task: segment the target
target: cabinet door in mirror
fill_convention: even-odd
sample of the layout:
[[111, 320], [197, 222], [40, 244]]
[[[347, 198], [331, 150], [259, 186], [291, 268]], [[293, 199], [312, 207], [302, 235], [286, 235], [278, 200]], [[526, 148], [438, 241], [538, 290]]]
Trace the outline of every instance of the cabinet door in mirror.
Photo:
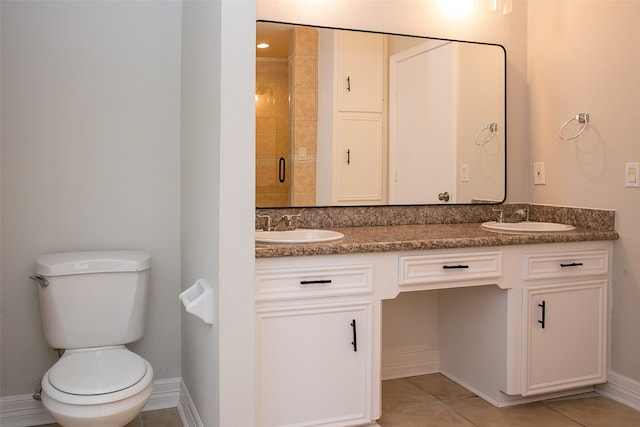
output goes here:
[[[452, 204], [499, 203], [506, 198], [506, 54], [502, 45], [446, 40], [259, 21], [257, 25], [257, 43], [268, 42], [270, 47], [256, 50], [256, 205], [261, 208], [299, 206]], [[369, 133], [352, 135], [346, 143], [339, 128], [346, 118], [364, 116], [380, 125], [373, 142]], [[366, 158], [377, 160], [356, 171], [358, 163], [345, 165], [346, 147], [367, 147]], [[344, 188], [358, 188], [367, 182], [366, 191], [345, 195]], [[281, 169], [282, 163], [286, 164], [285, 180]], [[437, 197], [446, 193], [449, 197]]]

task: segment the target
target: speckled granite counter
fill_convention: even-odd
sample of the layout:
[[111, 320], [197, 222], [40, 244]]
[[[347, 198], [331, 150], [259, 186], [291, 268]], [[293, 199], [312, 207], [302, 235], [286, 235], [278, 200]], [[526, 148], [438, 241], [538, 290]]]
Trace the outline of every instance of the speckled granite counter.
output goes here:
[[507, 233], [484, 230], [479, 223], [461, 223], [457, 224], [396, 225], [388, 226], [373, 226], [330, 228], [345, 234], [344, 238], [336, 242], [328, 243], [284, 244], [256, 244], [255, 258], [320, 255], [361, 253], [476, 247], [566, 242], [613, 240], [619, 239], [616, 230], [579, 227], [570, 231], [547, 233]]

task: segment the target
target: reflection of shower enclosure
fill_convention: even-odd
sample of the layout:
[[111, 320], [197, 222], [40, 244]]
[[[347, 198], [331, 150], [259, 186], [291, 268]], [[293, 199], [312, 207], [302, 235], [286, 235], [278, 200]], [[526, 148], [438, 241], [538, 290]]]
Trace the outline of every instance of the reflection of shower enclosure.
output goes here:
[[[289, 158], [289, 143], [288, 61], [275, 59], [257, 59], [256, 68], [256, 206], [286, 206], [289, 202], [289, 182], [287, 170], [278, 170], [283, 167], [287, 167]], [[280, 162], [281, 156], [286, 161]]]
[[318, 67], [318, 35], [316, 29], [305, 27], [293, 27], [291, 31], [288, 58], [277, 59], [271, 58], [257, 58], [256, 69], [256, 206], [265, 207], [292, 206], [312, 206], [316, 204], [317, 95]]

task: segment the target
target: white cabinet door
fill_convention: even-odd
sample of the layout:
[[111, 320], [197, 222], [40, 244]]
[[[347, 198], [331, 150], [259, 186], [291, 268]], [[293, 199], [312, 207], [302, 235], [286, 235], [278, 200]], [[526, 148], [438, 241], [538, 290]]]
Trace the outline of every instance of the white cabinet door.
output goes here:
[[258, 308], [256, 314], [257, 358], [258, 423], [260, 427], [305, 426], [349, 426], [365, 424], [371, 421], [371, 301], [317, 305], [298, 305], [294, 306]]
[[382, 203], [383, 193], [383, 140], [382, 119], [380, 115], [355, 114], [347, 114], [338, 116], [337, 133], [337, 145], [336, 156], [334, 160], [336, 175], [335, 181], [336, 185], [334, 203], [338, 204], [363, 203], [378, 204]]
[[601, 383], [606, 381], [606, 294], [607, 284], [606, 280], [526, 288], [524, 291], [524, 356], [523, 395], [539, 394]]
[[346, 31], [338, 31], [336, 40], [338, 56], [337, 60], [338, 72], [337, 90], [338, 96], [338, 111], [375, 112], [382, 112], [383, 104], [383, 65], [384, 40], [382, 35], [369, 33]]

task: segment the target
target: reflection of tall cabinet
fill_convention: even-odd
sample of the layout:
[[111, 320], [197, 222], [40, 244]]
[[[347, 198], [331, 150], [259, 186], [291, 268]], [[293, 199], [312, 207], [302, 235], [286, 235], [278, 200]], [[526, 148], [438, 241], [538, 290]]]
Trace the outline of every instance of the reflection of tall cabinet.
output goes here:
[[334, 86], [333, 175], [332, 203], [344, 205], [355, 204], [380, 204], [385, 202], [386, 194], [384, 183], [386, 179], [385, 155], [386, 149], [385, 126], [386, 126], [385, 113], [386, 74], [384, 64], [386, 53], [386, 43], [383, 35], [366, 33], [337, 31], [335, 39], [334, 68]]

